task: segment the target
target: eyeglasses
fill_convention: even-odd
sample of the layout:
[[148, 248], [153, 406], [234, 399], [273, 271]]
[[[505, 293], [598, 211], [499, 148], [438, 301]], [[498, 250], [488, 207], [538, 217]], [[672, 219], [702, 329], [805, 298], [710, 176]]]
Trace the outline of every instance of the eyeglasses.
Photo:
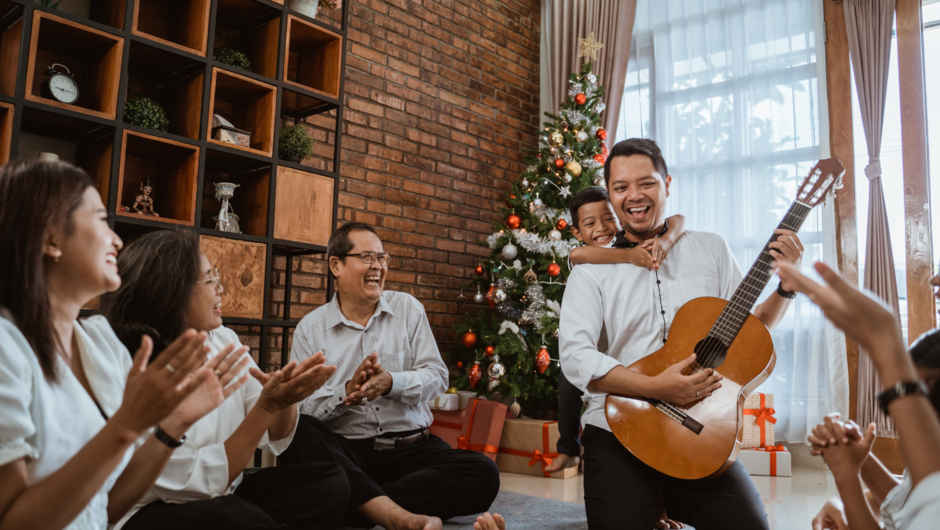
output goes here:
[[377, 260], [379, 265], [382, 267], [387, 267], [390, 257], [388, 253], [378, 253], [371, 251], [364, 251], [360, 254], [348, 254], [338, 255], [335, 257], [359, 257], [364, 264], [370, 265]]
[[217, 267], [213, 266], [212, 271], [212, 276], [207, 279], [196, 282], [200, 284], [207, 283], [216, 283], [216, 288], [220, 288], [220, 275]]

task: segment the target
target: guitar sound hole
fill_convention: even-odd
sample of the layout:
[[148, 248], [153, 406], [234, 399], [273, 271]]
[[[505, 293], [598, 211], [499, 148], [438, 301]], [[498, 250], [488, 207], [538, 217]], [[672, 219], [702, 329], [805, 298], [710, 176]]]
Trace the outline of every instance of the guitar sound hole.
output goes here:
[[702, 369], [709, 368], [715, 369], [723, 363], [726, 357], [727, 351], [727, 346], [717, 337], [708, 336], [698, 342], [694, 349], [696, 356], [696, 362]]

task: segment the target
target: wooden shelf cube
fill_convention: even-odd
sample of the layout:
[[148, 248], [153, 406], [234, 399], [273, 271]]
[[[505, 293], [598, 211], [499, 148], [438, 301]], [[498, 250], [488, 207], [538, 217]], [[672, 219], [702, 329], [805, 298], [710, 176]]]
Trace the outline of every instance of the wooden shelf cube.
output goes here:
[[240, 229], [243, 234], [261, 237], [267, 237], [268, 202], [271, 173], [271, 164], [209, 148], [206, 153], [204, 185], [202, 196], [202, 212], [201, 227], [214, 229], [221, 204], [215, 197], [215, 183], [228, 182], [240, 185], [229, 202], [233, 213], [237, 214]]
[[0, 166], [6, 164], [10, 159], [14, 111], [13, 105], [4, 102], [0, 102]]
[[18, 146], [18, 158], [32, 158], [43, 152], [55, 153], [61, 160], [82, 168], [93, 180], [102, 197], [103, 202], [107, 204], [112, 166], [112, 157], [114, 145], [114, 128], [103, 126], [97, 123], [49, 111], [23, 106]]
[[[206, 127], [208, 142], [271, 157], [273, 150], [277, 92], [276, 87], [220, 68], [213, 68], [208, 118], [209, 122]], [[248, 131], [251, 135], [249, 148], [212, 139], [212, 119], [215, 114], [222, 116], [233, 124], [236, 128]]]
[[[195, 207], [200, 147], [130, 131], [124, 130], [118, 180], [118, 200], [116, 215], [175, 224], [193, 226], [195, 221]], [[152, 181], [154, 210], [160, 217], [151, 216], [121, 211], [123, 206], [132, 207], [143, 183], [148, 178]]]
[[315, 25], [293, 15], [288, 15], [286, 47], [286, 64], [284, 70], [284, 81], [301, 88], [336, 99], [339, 95], [342, 59], [344, 51], [343, 37], [333, 32]]
[[132, 42], [130, 46], [130, 55], [128, 69], [127, 100], [136, 97], [147, 97], [159, 103], [166, 112], [169, 123], [169, 132], [195, 140], [199, 139], [204, 82], [204, 65], [194, 60], [137, 42]]
[[330, 237], [333, 224], [333, 215], [334, 179], [282, 166], [277, 167], [277, 177], [275, 197], [275, 205], [274, 238], [317, 245], [326, 245]]
[[208, 30], [210, 14], [210, 0], [135, 0], [135, 6], [132, 29], [132, 33], [178, 49], [202, 56], [206, 56]]
[[279, 47], [280, 17], [281, 11], [253, 0], [220, 0], [217, 8], [216, 27], [214, 39], [214, 49], [217, 53], [221, 48], [230, 48], [245, 54], [251, 63], [251, 71], [271, 79], [276, 79]]
[[57, 10], [58, 11], [70, 14], [83, 18], [120, 30], [124, 29], [125, 22], [126, 0], [61, 0], [58, 5]]
[[14, 96], [19, 63], [23, 22], [23, 7], [4, 0], [0, 0], [0, 17], [6, 18], [8, 14], [12, 15], [18, 11], [20, 17], [7, 27], [0, 27], [0, 93], [9, 96]]
[[200, 246], [208, 261], [218, 268], [223, 289], [222, 313], [223, 317], [263, 319], [265, 272], [267, 244], [202, 235], [200, 239]]
[[[95, 29], [38, 10], [33, 12], [33, 17], [27, 73], [27, 92], [26, 99], [111, 120], [115, 119], [120, 78], [124, 39], [118, 36]], [[79, 98], [76, 104], [66, 104], [40, 96], [40, 86], [47, 78], [45, 72], [55, 62], [67, 67], [79, 85]]]

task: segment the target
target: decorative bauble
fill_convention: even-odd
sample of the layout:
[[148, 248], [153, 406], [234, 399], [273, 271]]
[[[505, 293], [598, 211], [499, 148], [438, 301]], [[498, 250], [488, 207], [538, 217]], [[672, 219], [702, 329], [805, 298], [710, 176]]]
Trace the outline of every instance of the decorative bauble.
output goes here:
[[591, 73], [590, 73], [586, 75], [586, 79], [591, 83], [596, 83], [597, 78], [596, 78], [595, 74]]
[[602, 154], [597, 154], [593, 156], [593, 158], [596, 162], [600, 164], [604, 164], [606, 161], [606, 156]]
[[464, 364], [462, 361], [458, 361], [456, 364], [457, 368], [463, 369]]
[[514, 417], [518, 417], [521, 413], [522, 409], [518, 402], [514, 401], [514, 403], [509, 407], [509, 411], [512, 415]]
[[544, 374], [549, 365], [551, 361], [549, 353], [547, 348], [543, 346], [537, 353], [536, 358], [536, 366], [540, 374]]
[[541, 208], [544, 204], [542, 200], [537, 196], [536, 197], [532, 202], [532, 206], [536, 209]]
[[513, 194], [510, 194], [504, 201], [507, 207], [511, 208], [512, 206], [510, 202], [510, 200], [515, 200], [516, 198], [517, 197]]
[[491, 392], [499, 385], [501, 381], [498, 379], [490, 379], [487, 385], [487, 390]]
[[515, 214], [512, 214], [507, 217], [506, 224], [507, 227], [514, 230], [520, 227], [522, 221], [521, 217]]
[[456, 299], [456, 302], [459, 308], [466, 304], [467, 300], [467, 298], [463, 295], [462, 291]]
[[602, 148], [602, 154], [605, 156], [603, 157], [607, 157], [609, 153], [607, 145], [604, 143], [601, 144]]
[[466, 347], [471, 348], [475, 346], [478, 340], [478, 335], [471, 330], [463, 334], [462, 338], [462, 342]]
[[565, 167], [565, 163], [564, 159], [560, 158], [556, 158], [554, 161], [555, 168], [559, 170]]
[[483, 275], [485, 271], [482, 265], [477, 265], [474, 270], [475, 274], [479, 276]]
[[506, 300], [507, 296], [506, 292], [502, 289], [496, 289], [493, 294], [493, 301], [498, 304], [503, 302]]
[[564, 166], [567, 172], [572, 176], [576, 178], [580, 176], [582, 172], [582, 167], [578, 161], [572, 160]]
[[585, 142], [588, 138], [589, 137], [586, 131], [582, 130], [581, 130], [577, 132], [575, 136], [578, 142]]
[[549, 232], [548, 236], [550, 240], [556, 242], [561, 240], [562, 236], [561, 232], [558, 229], [554, 229]]
[[518, 254], [518, 250], [516, 246], [511, 243], [508, 243], [503, 247], [502, 252], [502, 256], [506, 259], [514, 259]]
[[568, 222], [564, 219], [559, 219], [556, 223], [556, 228], [559, 230], [565, 230], [568, 226]]
[[496, 305], [493, 299], [493, 294], [496, 289], [495, 285], [492, 283], [489, 289], [485, 296], [487, 302], [491, 308], [491, 309], [495, 309]]
[[552, 277], [557, 277], [561, 271], [561, 267], [556, 263], [552, 263], [548, 265], [547, 270], [548, 275]]
[[505, 366], [501, 363], [498, 355], [494, 355], [492, 359], [493, 362], [489, 366], [487, 370], [487, 374], [490, 378], [494, 379], [499, 378], [504, 376], [506, 372]]
[[584, 93], [580, 93], [575, 96], [575, 101], [577, 105], [583, 105], [587, 102], [587, 97]]
[[485, 348], [484, 352], [486, 356], [490, 356], [494, 355], [495, 351], [495, 350], [494, 346], [490, 345], [489, 345]]
[[559, 336], [559, 330], [556, 328], [553, 332], [553, 336], [556, 338], [560, 337]]
[[528, 188], [529, 186], [529, 182], [527, 179], [523, 178], [520, 182], [520, 184], [522, 187], [523, 188]]
[[604, 184], [604, 177], [601, 175], [596, 175], [594, 179], [594, 185], [596, 186], [600, 186]]
[[478, 285], [478, 290], [473, 299], [475, 303], [479, 304], [484, 302], [485, 301], [485, 297], [481, 291], [480, 293], [480, 288]]
[[536, 273], [532, 270], [531, 269], [525, 273], [524, 278], [526, 282], [531, 284], [536, 282], [538, 278]]
[[606, 108], [606, 104], [602, 101], [600, 101], [595, 107], [595, 111], [598, 113], [603, 112]]
[[607, 137], [607, 131], [604, 129], [598, 129], [595, 134], [595, 137], [600, 141], [605, 141]]
[[479, 382], [482, 376], [482, 373], [480, 367], [479, 362], [475, 362], [471, 368], [469, 374], [469, 380], [471, 388], [474, 388]]
[[561, 132], [556, 130], [552, 132], [549, 136], [549, 144], [556, 147], [560, 146], [564, 141], [564, 136]]

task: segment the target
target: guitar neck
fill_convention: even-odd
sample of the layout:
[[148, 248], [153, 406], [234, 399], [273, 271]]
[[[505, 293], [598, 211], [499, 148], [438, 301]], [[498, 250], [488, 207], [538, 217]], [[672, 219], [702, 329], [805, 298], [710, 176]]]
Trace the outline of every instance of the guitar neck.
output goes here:
[[[760, 295], [773, 275], [773, 263], [775, 259], [769, 251], [769, 245], [778, 239], [778, 234], [773, 234], [746, 275], [709, 333], [710, 336], [720, 339], [725, 345], [729, 346], [746, 320]], [[812, 207], [795, 200], [777, 228], [798, 232], [810, 211]]]

